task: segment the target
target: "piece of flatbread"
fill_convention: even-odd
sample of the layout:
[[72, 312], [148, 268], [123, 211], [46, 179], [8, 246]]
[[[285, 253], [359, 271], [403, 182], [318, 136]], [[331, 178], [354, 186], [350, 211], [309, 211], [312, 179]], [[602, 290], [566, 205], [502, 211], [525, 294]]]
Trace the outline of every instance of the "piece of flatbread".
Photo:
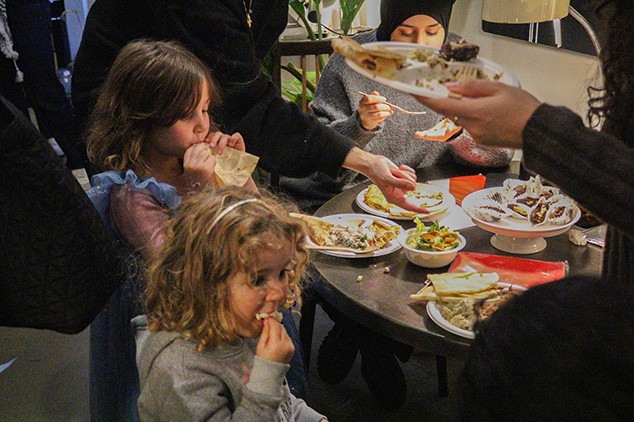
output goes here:
[[217, 161], [215, 168], [215, 174], [216, 184], [221, 187], [231, 185], [240, 187], [244, 186], [253, 172], [260, 158], [254, 155], [229, 147], [225, 147], [223, 154], [218, 154], [217, 147], [210, 150]]
[[278, 311], [273, 311], [275, 312], [267, 313], [257, 313], [256, 315], [256, 319], [259, 320], [263, 320], [268, 318], [272, 318], [276, 320], [277, 322], [281, 323], [283, 318], [283, 315]]
[[358, 65], [376, 74], [390, 79], [395, 77], [399, 69], [401, 69], [407, 60], [407, 56], [397, 52], [379, 47], [365, 47], [357, 42], [347, 37], [337, 38], [332, 40], [332, 46], [334, 50], [345, 58], [351, 60]]
[[397, 225], [391, 226], [381, 221], [372, 219], [370, 224], [346, 226], [332, 224], [317, 217], [294, 213], [290, 213], [290, 216], [301, 219], [306, 222], [310, 232], [310, 236], [314, 243], [319, 246], [344, 246], [345, 240], [341, 240], [347, 238], [363, 237], [369, 240], [370, 246], [363, 248], [352, 248], [361, 251], [368, 251], [382, 248], [398, 236], [401, 227]]
[[428, 283], [421, 289], [417, 293], [410, 296], [413, 300], [461, 300], [466, 298], [471, 299], [482, 299], [490, 296], [493, 292], [499, 280], [499, 275], [494, 273], [463, 272], [465, 273], [450, 273], [428, 274]]
[[461, 131], [463, 127], [456, 125], [450, 118], [445, 118], [437, 124], [431, 128], [423, 131], [417, 131], [415, 134], [416, 138], [428, 140], [433, 141], [444, 142], [448, 140]]
[[497, 284], [499, 277], [497, 273], [487, 273], [469, 272], [467, 273], [451, 273], [429, 274], [428, 278], [433, 285], [437, 294], [441, 296], [446, 295], [452, 295], [459, 294], [461, 295], [474, 294], [488, 290]]
[[[431, 213], [438, 213], [444, 211], [447, 207], [444, 201], [444, 195], [442, 192], [427, 188], [423, 185], [418, 184], [416, 190], [406, 192], [404, 195], [408, 203], [427, 209]], [[381, 191], [375, 184], [371, 184], [368, 188], [363, 199], [364, 203], [377, 210], [388, 214], [393, 217], [412, 217], [419, 214], [415, 212], [406, 210], [396, 205], [389, 203]]]

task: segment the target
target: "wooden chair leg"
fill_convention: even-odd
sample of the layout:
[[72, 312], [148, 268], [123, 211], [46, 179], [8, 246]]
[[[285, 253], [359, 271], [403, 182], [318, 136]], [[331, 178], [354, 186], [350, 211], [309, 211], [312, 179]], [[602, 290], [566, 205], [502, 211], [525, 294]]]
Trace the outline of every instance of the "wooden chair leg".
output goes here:
[[440, 397], [447, 397], [449, 393], [448, 388], [447, 357], [440, 355], [436, 355], [437, 376], [438, 380], [438, 393]]
[[308, 374], [311, 354], [315, 317], [317, 301], [316, 292], [312, 295], [309, 295], [304, 298], [301, 309], [301, 317], [299, 326], [300, 338], [306, 371]]

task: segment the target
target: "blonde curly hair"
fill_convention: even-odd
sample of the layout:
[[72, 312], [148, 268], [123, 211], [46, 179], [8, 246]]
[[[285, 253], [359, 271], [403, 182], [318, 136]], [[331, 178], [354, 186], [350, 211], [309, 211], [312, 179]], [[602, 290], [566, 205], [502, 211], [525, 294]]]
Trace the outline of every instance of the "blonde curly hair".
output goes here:
[[[293, 248], [286, 307], [300, 301], [300, 280], [304, 274], [309, 255], [305, 247], [306, 229], [303, 222], [288, 215], [295, 208], [289, 203], [283, 203], [268, 193], [255, 193], [234, 187], [213, 191], [209, 188], [184, 198], [176, 215], [165, 229], [166, 240], [156, 251], [150, 262], [146, 275], [147, 311], [150, 330], [177, 331], [197, 341], [199, 350], [228, 343], [236, 339], [238, 326], [230, 310], [229, 278], [239, 273], [249, 274], [249, 280], [257, 280], [256, 262], [259, 251], [263, 249], [275, 250], [279, 248], [282, 241], [289, 241]], [[243, 200], [252, 200], [240, 204], [226, 212], [229, 207]]]
[[[142, 39], [128, 44], [122, 48], [114, 62], [102, 87], [89, 123], [89, 129], [86, 134], [88, 159], [100, 168], [117, 171], [124, 171], [134, 166], [140, 169], [148, 169], [141, 153], [144, 143], [150, 140], [155, 130], [161, 127], [168, 127], [191, 114], [195, 109], [203, 96], [202, 85], [206, 81], [211, 108], [216, 107], [221, 103], [220, 92], [208, 67], [192, 53], [175, 41], [155, 41]], [[218, 130], [212, 118], [210, 130]]]

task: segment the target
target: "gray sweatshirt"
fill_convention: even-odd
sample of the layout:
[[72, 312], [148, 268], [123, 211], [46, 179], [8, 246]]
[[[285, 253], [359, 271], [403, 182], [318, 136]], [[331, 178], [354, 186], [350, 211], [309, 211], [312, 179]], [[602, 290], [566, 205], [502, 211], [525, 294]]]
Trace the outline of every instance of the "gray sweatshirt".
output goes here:
[[[340, 133], [352, 139], [358, 147], [372, 153], [386, 156], [398, 165], [405, 164], [413, 168], [419, 168], [442, 164], [452, 160], [474, 168], [507, 166], [512, 159], [513, 151], [509, 149], [478, 147], [470, 136], [464, 132], [455, 140], [445, 143], [422, 140], [415, 138], [415, 132], [431, 128], [444, 118], [420, 103], [411, 95], [379, 83], [363, 76], [351, 69], [339, 54], [334, 54], [329, 60], [320, 79], [311, 108], [313, 114], [323, 123]], [[337, 180], [320, 173], [316, 173], [306, 178], [295, 178], [281, 177], [280, 188], [298, 200], [299, 205], [305, 208], [321, 204], [343, 190], [366, 180], [364, 176], [349, 170], [342, 170]], [[408, 115], [397, 111], [390, 117], [380, 124], [376, 130], [368, 131], [361, 127], [357, 110], [361, 96], [358, 91], [369, 93], [375, 90], [386, 97], [388, 101], [410, 110], [428, 111], [423, 115]], [[353, 37], [361, 44], [376, 41], [376, 34], [374, 30]], [[454, 34], [450, 34], [449, 40], [460, 39]]]
[[133, 323], [137, 331], [137, 362], [139, 371], [141, 391], [138, 404], [141, 421], [222, 421], [226, 420], [247, 421], [319, 421], [325, 417], [317, 413], [304, 402], [291, 394], [284, 380], [289, 365], [267, 360], [255, 355], [258, 339], [239, 338], [231, 344], [202, 351], [196, 350], [196, 341], [184, 338], [181, 333], [164, 331], [152, 332], [145, 329], [145, 316], [134, 318]]

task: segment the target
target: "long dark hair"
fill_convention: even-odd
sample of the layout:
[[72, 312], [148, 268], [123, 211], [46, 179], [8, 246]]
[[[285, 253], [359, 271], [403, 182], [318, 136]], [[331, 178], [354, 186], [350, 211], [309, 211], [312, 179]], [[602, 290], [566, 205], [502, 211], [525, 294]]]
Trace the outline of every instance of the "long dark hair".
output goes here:
[[608, 35], [607, 43], [603, 47], [601, 54], [604, 82], [603, 88], [589, 87], [588, 92], [590, 97], [589, 104], [588, 119], [595, 126], [604, 118], [614, 132], [618, 136], [628, 145], [634, 146], [634, 137], [630, 135], [634, 132], [634, 3], [630, 0], [606, 0], [597, 8], [597, 12], [606, 24]]

